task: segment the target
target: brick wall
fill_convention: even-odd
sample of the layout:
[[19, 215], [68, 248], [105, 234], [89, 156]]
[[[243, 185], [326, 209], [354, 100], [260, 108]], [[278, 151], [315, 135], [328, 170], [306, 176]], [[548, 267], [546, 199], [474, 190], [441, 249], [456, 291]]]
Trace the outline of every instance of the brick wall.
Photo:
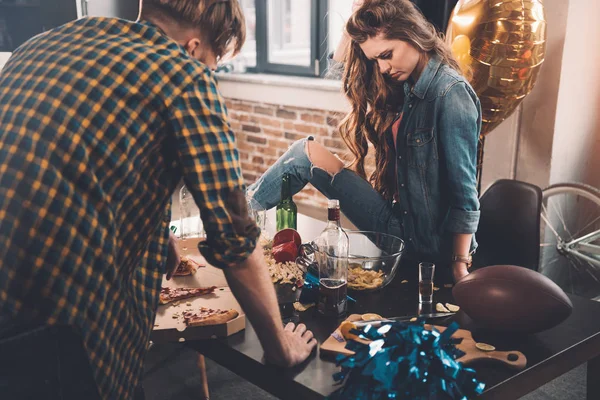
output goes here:
[[[347, 149], [337, 130], [339, 123], [344, 115], [340, 113], [320, 110], [286, 107], [268, 104], [234, 100], [226, 100], [233, 131], [236, 133], [240, 152], [243, 172], [247, 183], [253, 183], [271, 165], [282, 155], [293, 142], [309, 135], [314, 135], [316, 140], [333, 152], [346, 159], [351, 159]], [[309, 184], [305, 189], [294, 197], [294, 201], [298, 204], [321, 207], [326, 207], [326, 198]]]

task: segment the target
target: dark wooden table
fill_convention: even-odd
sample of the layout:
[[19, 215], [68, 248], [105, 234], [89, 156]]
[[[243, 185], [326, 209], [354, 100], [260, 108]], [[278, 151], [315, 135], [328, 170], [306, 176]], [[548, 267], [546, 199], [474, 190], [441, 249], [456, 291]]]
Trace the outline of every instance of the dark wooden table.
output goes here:
[[[494, 344], [498, 350], [514, 350], [523, 352], [528, 360], [526, 370], [515, 372], [502, 366], [485, 364], [474, 365], [478, 379], [486, 383], [486, 390], [481, 397], [485, 399], [517, 399], [587, 361], [587, 399], [600, 400], [600, 303], [571, 296], [574, 307], [572, 315], [560, 325], [552, 329], [538, 334], [517, 336], [492, 334], [477, 329], [465, 315], [458, 314], [450, 319], [432, 321], [439, 325], [447, 325], [455, 318], [462, 328], [472, 330], [475, 340]], [[187, 342], [189, 346], [265, 390], [282, 399], [323, 399], [338, 389], [331, 375], [339, 370], [332, 357], [320, 355], [317, 350], [305, 363], [295, 368], [286, 370], [264, 364], [262, 348], [252, 326], [248, 324], [246, 330], [225, 339], [195, 342]], [[374, 312], [386, 317], [412, 315], [418, 312], [416, 267], [401, 271], [390, 285], [379, 292], [354, 296], [357, 301], [349, 308], [352, 313]], [[300, 314], [297, 318], [311, 329], [320, 344], [326, 339], [340, 322], [319, 317], [313, 309]], [[434, 295], [434, 302], [452, 302], [451, 289], [443, 287], [443, 282], [435, 281], [440, 288]], [[403, 284], [404, 279], [409, 281]]]

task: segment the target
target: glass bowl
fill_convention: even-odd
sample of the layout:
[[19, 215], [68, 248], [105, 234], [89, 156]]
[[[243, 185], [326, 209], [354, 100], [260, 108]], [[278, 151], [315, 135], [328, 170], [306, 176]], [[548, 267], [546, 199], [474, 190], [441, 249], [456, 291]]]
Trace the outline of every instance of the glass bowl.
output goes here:
[[[383, 233], [370, 231], [346, 231], [349, 239], [348, 276], [348, 289], [352, 291], [368, 292], [382, 289], [390, 283], [396, 272], [405, 248], [403, 240], [395, 236]], [[303, 269], [313, 271], [314, 276], [318, 276], [318, 266], [315, 260], [314, 252], [319, 250], [313, 241], [312, 243], [301, 245], [300, 256], [296, 261]]]
[[346, 231], [349, 237], [348, 284], [348, 289], [362, 292], [378, 290], [383, 288], [389, 284], [395, 275], [398, 266], [405, 249], [404, 241], [396, 236], [378, 232], [368, 231]]

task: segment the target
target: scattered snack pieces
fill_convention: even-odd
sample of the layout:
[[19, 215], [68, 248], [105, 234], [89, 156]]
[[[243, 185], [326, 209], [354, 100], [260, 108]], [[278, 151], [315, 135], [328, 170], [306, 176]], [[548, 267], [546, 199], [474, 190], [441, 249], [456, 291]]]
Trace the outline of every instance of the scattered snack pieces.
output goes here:
[[460, 307], [456, 305], [449, 303], [445, 303], [445, 307], [451, 312], [458, 312], [460, 309]]
[[451, 312], [441, 303], [436, 303], [436, 307], [435, 307], [437, 312]]
[[270, 275], [273, 283], [286, 284], [295, 284], [298, 282], [303, 282], [304, 274], [295, 262], [277, 263], [273, 257], [271, 249], [264, 248], [264, 254]]
[[314, 306], [315, 306], [315, 303], [313, 303], [303, 304], [299, 302], [294, 302], [293, 305], [296, 311], [303, 312], [309, 309]]
[[269, 238], [269, 237], [265, 235], [265, 232], [261, 232], [261, 234], [259, 238], [259, 243], [263, 248], [263, 250], [268, 250], [272, 248], [273, 244], [273, 240]]
[[348, 272], [348, 288], [356, 290], [374, 289], [379, 287], [383, 285], [383, 275], [384, 275], [382, 271], [372, 271], [363, 269], [360, 265], [354, 263], [350, 265]]
[[437, 287], [434, 286], [433, 290], [436, 291], [437, 291], [441, 288]]
[[379, 315], [374, 313], [366, 313], [361, 316], [362, 321], [379, 320], [384, 318]]
[[410, 319], [409, 322], [414, 322], [418, 320], [416, 319], [418, 318], [414, 317]]
[[495, 347], [491, 345], [484, 343], [476, 343], [475, 346], [480, 350], [486, 352], [490, 352], [495, 350]]
[[401, 281], [401, 285], [402, 284], [408, 283], [408, 280], [405, 280]]

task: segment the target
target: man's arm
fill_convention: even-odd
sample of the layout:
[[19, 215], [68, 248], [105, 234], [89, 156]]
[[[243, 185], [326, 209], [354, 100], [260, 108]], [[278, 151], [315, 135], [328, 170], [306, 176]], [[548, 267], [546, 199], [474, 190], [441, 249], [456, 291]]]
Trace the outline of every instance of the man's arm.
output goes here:
[[206, 68], [203, 74], [198, 74], [174, 103], [170, 109], [178, 156], [185, 183], [199, 208], [208, 238], [198, 246], [209, 263], [224, 270], [230, 287], [255, 328], [268, 359], [280, 365], [289, 366], [302, 362], [317, 344], [304, 325], [283, 327], [274, 289], [257, 242], [259, 231], [254, 222], [249, 218], [244, 193], [245, 189], [234, 135], [228, 123], [224, 102], [217, 90], [214, 74]]
[[276, 364], [284, 366], [293, 366], [305, 360], [310, 354], [316, 343], [311, 331], [307, 331], [305, 326], [301, 324], [296, 327], [291, 323], [283, 329], [275, 291], [264, 260], [261, 247], [259, 245], [252, 254], [241, 266], [223, 270], [230, 288], [252, 322], [268, 360]]

